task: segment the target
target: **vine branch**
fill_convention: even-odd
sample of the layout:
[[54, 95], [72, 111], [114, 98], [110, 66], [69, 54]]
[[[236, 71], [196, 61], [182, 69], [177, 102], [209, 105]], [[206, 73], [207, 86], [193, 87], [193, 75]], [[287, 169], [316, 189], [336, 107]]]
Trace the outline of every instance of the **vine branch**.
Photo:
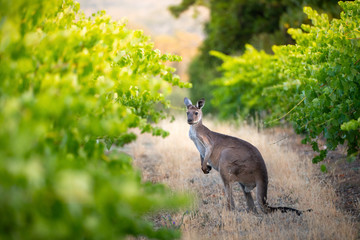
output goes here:
[[283, 118], [284, 118], [289, 114], [298, 106], [306, 99], [306, 95], [302, 100], [295, 105], [291, 110], [279, 118], [273, 120], [269, 122], [267, 122], [267, 124], [277, 121]]

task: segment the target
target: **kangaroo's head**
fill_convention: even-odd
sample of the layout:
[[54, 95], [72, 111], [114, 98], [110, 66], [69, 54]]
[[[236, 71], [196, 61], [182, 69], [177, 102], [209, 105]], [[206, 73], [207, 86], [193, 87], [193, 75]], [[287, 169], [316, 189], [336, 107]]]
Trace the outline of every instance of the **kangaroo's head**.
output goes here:
[[184, 99], [184, 104], [186, 105], [187, 111], [187, 120], [188, 124], [192, 125], [196, 124], [200, 122], [202, 118], [202, 108], [205, 104], [205, 99], [203, 98], [199, 100], [196, 104], [196, 106], [194, 106], [190, 100], [186, 97]]

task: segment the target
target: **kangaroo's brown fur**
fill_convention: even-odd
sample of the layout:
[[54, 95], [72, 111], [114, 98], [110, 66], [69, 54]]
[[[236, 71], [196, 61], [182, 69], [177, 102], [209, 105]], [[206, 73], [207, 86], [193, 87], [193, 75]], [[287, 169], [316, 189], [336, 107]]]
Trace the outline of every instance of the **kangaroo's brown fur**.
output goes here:
[[190, 126], [189, 136], [194, 142], [200, 154], [201, 164], [201, 168], [204, 174], [208, 174], [212, 168], [218, 171], [224, 184], [227, 201], [227, 206], [229, 210], [234, 209], [234, 201], [232, 195], [232, 190], [231, 185], [234, 181], [239, 183], [245, 195], [247, 204], [249, 210], [256, 212], [256, 208], [251, 193], [251, 189], [257, 188], [256, 197], [261, 209], [265, 213], [272, 212], [278, 210], [282, 212], [295, 211], [299, 216], [303, 212], [296, 209], [285, 207], [270, 207], [267, 203], [267, 198], [268, 176], [266, 166], [261, 154], [256, 147], [245, 141], [238, 138], [211, 131], [207, 127], [202, 124], [202, 108], [205, 103], [204, 99], [199, 100], [195, 107], [188, 98], [184, 98], [184, 102], [187, 108], [187, 121]]

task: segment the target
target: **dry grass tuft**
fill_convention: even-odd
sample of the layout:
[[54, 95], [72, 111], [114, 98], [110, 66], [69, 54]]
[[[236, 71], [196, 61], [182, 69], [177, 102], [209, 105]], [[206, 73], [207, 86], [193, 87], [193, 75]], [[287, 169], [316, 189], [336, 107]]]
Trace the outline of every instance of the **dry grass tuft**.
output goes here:
[[[318, 166], [314, 166], [309, 158], [300, 156], [284, 143], [274, 144], [279, 138], [279, 134], [271, 134], [258, 133], [255, 128], [245, 126], [238, 128], [224, 124], [217, 124], [205, 119], [204, 124], [214, 131], [232, 135], [248, 141], [257, 147], [262, 154], [267, 166], [269, 178], [268, 198], [271, 206], [287, 206], [304, 210], [312, 207], [313, 212], [306, 213], [299, 217], [293, 213], [276, 213], [264, 215], [258, 207], [259, 214], [246, 213], [246, 202], [239, 185], [234, 184], [233, 188], [236, 210], [231, 212], [226, 210], [222, 183], [218, 172], [212, 170], [209, 175], [204, 175], [200, 168], [200, 158], [195, 146], [188, 136], [189, 127], [184, 117], [178, 117], [174, 123], [161, 123], [162, 127], [170, 132], [170, 136], [164, 139], [153, 137], [149, 135], [141, 135], [137, 141], [126, 147], [126, 151], [133, 156], [135, 166], [141, 170], [145, 181], [158, 182], [164, 183], [177, 191], [185, 191], [193, 193], [195, 197], [194, 205], [185, 216], [181, 229], [183, 233], [183, 239], [335, 239], [356, 239], [357, 231], [349, 217], [335, 207], [337, 197], [332, 186], [327, 184], [323, 178], [318, 173]], [[183, 212], [170, 216], [174, 222], [180, 222]], [[159, 220], [159, 224], [164, 224]]]

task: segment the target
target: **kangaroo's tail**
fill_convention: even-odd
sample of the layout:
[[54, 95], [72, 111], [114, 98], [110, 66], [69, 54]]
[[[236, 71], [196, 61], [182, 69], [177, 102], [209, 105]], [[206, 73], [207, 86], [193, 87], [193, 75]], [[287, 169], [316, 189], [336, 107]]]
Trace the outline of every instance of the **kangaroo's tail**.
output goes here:
[[269, 212], [274, 212], [279, 211], [283, 213], [291, 212], [295, 212], [298, 216], [300, 216], [305, 212], [310, 212], [313, 210], [311, 209], [303, 210], [299, 210], [294, 208], [286, 207], [275, 207], [267, 206], [267, 207], [269, 210]]
[[301, 213], [307, 212], [311, 212], [312, 210], [313, 209], [303, 210], [299, 210], [294, 208], [286, 207], [275, 207], [269, 206], [268, 202], [267, 201], [267, 185], [268, 183], [266, 171], [264, 174], [264, 178], [260, 179], [256, 182], [257, 190], [257, 199], [262, 211], [265, 213], [269, 213], [279, 211], [283, 213], [291, 212], [295, 212], [299, 216], [303, 214]]

